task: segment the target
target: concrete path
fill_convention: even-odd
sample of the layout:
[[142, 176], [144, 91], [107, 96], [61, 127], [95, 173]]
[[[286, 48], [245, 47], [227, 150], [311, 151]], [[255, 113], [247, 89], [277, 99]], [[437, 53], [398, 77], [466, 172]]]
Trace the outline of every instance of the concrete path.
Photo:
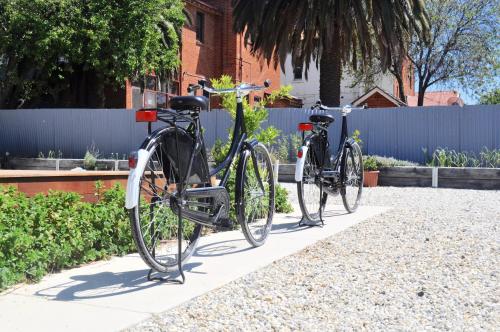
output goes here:
[[39, 283], [32, 285], [24, 285], [0, 296], [0, 326], [2, 331], [114, 331], [123, 329], [148, 318], [153, 314], [162, 312], [265, 266], [276, 260], [294, 253], [322, 239], [330, 236], [369, 218], [387, 211], [387, 207], [375, 207], [361, 206], [355, 214], [346, 214], [343, 207], [337, 206], [325, 213], [326, 226], [322, 227], [298, 227], [299, 213], [287, 215], [276, 215], [272, 233], [266, 244], [259, 248], [250, 248], [240, 231], [217, 233], [202, 238], [196, 253], [186, 265], [186, 283], [182, 285], [146, 281], [148, 270], [138, 255], [134, 254], [88, 265], [48, 276]]

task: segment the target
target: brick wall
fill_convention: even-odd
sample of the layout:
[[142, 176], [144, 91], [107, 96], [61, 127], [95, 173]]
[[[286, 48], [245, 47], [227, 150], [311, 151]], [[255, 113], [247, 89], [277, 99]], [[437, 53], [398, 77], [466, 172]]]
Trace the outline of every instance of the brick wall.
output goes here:
[[[280, 88], [280, 71], [254, 56], [245, 47], [241, 36], [233, 33], [232, 9], [231, 0], [206, 0], [202, 1], [192, 0], [185, 0], [185, 8], [191, 19], [191, 24], [187, 22], [182, 31], [182, 40], [180, 78], [180, 95], [186, 95], [189, 84], [196, 84], [200, 78], [210, 79], [219, 77], [224, 74], [229, 75], [237, 81], [242, 81], [248, 83], [262, 84], [267, 79], [271, 80], [271, 86], [267, 92]], [[196, 41], [196, 12], [202, 12], [205, 18], [204, 35], [204, 42]], [[132, 91], [130, 84], [126, 84], [126, 96], [121, 107], [131, 107]], [[264, 92], [256, 94], [262, 97]], [[252, 95], [249, 100], [254, 100]]]
[[252, 55], [245, 47], [241, 36], [233, 33], [233, 28], [231, 0], [205, 0], [203, 3], [192, 0], [186, 2], [186, 8], [192, 16], [193, 21], [195, 25], [195, 11], [205, 12], [205, 41], [202, 46], [196, 39], [196, 31], [195, 26], [191, 27], [185, 26], [183, 33], [182, 68], [183, 75], [182, 92], [184, 94], [189, 83], [197, 82], [199, 76], [210, 78], [218, 77], [224, 74], [230, 75], [235, 80], [249, 83], [262, 84], [265, 79], [269, 79], [273, 82], [270, 91], [279, 88], [280, 82], [280, 72], [272, 66], [268, 66], [265, 62]]

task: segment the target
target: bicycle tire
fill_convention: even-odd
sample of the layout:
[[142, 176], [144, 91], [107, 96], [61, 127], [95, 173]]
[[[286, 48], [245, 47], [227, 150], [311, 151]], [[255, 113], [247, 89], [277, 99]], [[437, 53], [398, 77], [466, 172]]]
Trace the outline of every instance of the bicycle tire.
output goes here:
[[[252, 246], [257, 247], [264, 244], [271, 230], [275, 206], [275, 187], [273, 169], [269, 153], [262, 143], [257, 143], [250, 154], [244, 154], [244, 160], [239, 159], [243, 166], [241, 169], [240, 177], [240, 194], [237, 212], [237, 217], [242, 229], [242, 231], [246, 239]], [[263, 184], [264, 190], [258, 198], [256, 193], [262, 190], [257, 180], [257, 173], [254, 171], [258, 171]], [[255, 225], [256, 222], [260, 222], [260, 227]], [[257, 169], [254, 167], [255, 163], [258, 165]], [[255, 232], [260, 233], [258, 238]]]
[[[352, 213], [356, 211], [359, 205], [361, 199], [363, 186], [363, 162], [361, 149], [357, 143], [351, 143], [353, 144], [348, 144], [344, 150], [344, 154], [342, 171], [343, 173], [342, 178], [344, 182], [343, 185], [343, 189], [341, 193], [343, 204], [346, 210], [350, 213]], [[353, 192], [348, 194], [348, 191], [352, 191]], [[348, 195], [352, 197], [347, 198]]]
[[[178, 259], [177, 238], [178, 221], [177, 212], [173, 210], [169, 199], [166, 199], [169, 190], [175, 190], [175, 179], [178, 177], [172, 165], [165, 165], [163, 153], [165, 147], [162, 146], [163, 143], [159, 140], [147, 148], [149, 155], [146, 169], [141, 176], [139, 192], [139, 201], [136, 207], [129, 212], [133, 238], [138, 252], [145, 263], [151, 268], [162, 273], [178, 271]], [[195, 250], [202, 231], [202, 226], [184, 218], [183, 223], [185, 247], [181, 255], [181, 264], [184, 264], [191, 257]], [[155, 223], [153, 219], [149, 220], [148, 228], [141, 227], [145, 213], [154, 218], [160, 214], [158, 222], [164, 222], [160, 226], [155, 228]], [[165, 242], [170, 242], [173, 246], [172, 252], [170, 256], [161, 257], [157, 255], [157, 249], [166, 249]], [[152, 187], [151, 183], [156, 182], [147, 180], [148, 172], [150, 178], [158, 181], [159, 186]], [[163, 242], [164, 248], [156, 247], [157, 240], [155, 236], [163, 237], [158, 244], [160, 247]], [[148, 202], [149, 198], [149, 212], [143, 210], [141, 207]], [[161, 233], [166, 229], [173, 227], [173, 231], [166, 235]], [[150, 207], [157, 208], [153, 215]], [[149, 190], [142, 186], [149, 184]], [[175, 241], [169, 237], [175, 235]], [[160, 198], [160, 204], [156, 204]], [[170, 225], [167, 225], [170, 219]], [[159, 233], [156, 229], [160, 229]], [[150, 238], [146, 238], [149, 234]]]
[[[303, 216], [307, 221], [314, 222], [320, 221], [320, 209], [322, 213], [325, 208], [328, 196], [324, 191], [322, 197], [321, 196], [317, 173], [319, 172], [319, 169], [313, 155], [314, 151], [310, 148], [308, 148], [306, 154], [302, 172], [303, 176], [301, 181], [297, 183], [297, 189], [299, 205]], [[317, 204], [317, 209], [315, 204]]]

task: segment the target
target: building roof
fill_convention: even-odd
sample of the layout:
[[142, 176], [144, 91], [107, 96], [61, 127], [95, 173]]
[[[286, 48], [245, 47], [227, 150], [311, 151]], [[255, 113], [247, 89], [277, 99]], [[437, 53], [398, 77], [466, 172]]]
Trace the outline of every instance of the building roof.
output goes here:
[[[424, 94], [424, 101], [423, 106], [443, 106], [456, 105], [463, 106], [464, 104], [463, 100], [460, 98], [460, 94], [457, 91], [451, 90], [447, 91], [429, 91]], [[418, 102], [418, 95], [413, 96], [408, 96], [407, 98], [408, 102], [408, 106], [417, 106]]]
[[376, 95], [380, 95], [390, 103], [397, 107], [400, 106], [405, 106], [407, 105], [396, 97], [377, 86], [376, 86], [370, 90], [352, 102], [353, 107], [354, 106], [360, 106], [365, 105], [365, 104], [369, 98]]

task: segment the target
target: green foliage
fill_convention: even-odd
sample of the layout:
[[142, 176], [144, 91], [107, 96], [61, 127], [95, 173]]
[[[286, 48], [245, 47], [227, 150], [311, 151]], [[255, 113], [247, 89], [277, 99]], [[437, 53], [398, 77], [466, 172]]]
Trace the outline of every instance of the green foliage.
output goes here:
[[0, 187], [0, 289], [25, 280], [32, 281], [38, 280], [48, 273], [114, 255], [123, 255], [134, 250], [129, 224], [128, 214], [124, 206], [125, 192], [120, 186], [116, 186], [102, 193], [98, 202], [94, 204], [81, 202], [81, 197], [77, 193], [51, 192], [47, 195], [40, 194], [28, 199], [24, 194], [11, 187], [6, 188]]
[[63, 157], [63, 154], [59, 149], [57, 153], [53, 150], [49, 150], [46, 158], [43, 152], [39, 152], [38, 157], [38, 158], [57, 159], [55, 158], [60, 159]]
[[[251, 139], [255, 138], [268, 147], [275, 143], [280, 133], [278, 129], [272, 126], [263, 129], [262, 124], [268, 119], [268, 111], [264, 106], [279, 97], [288, 95], [290, 88], [288, 86], [274, 92], [269, 96], [263, 99], [261, 102], [255, 103], [253, 109], [245, 98], [243, 98], [244, 119], [248, 137]], [[229, 148], [230, 143], [233, 133], [230, 131], [227, 143], [224, 146], [221, 140], [217, 140], [211, 152], [216, 163], [220, 163], [224, 158]], [[236, 115], [236, 94], [225, 94], [221, 96], [221, 104], [224, 109], [228, 111], [234, 122]], [[231, 77], [227, 75], [224, 75], [219, 78], [210, 80], [215, 89], [221, 89], [234, 88], [234, 84]]]
[[359, 130], [357, 129], [355, 129], [352, 134], [351, 136], [358, 145], [362, 146], [363, 142], [361, 138], [360, 139], [360, 134], [361, 134]]
[[410, 162], [411, 161], [400, 160], [390, 157], [384, 157], [376, 155], [373, 155], [369, 156], [364, 156], [364, 161], [368, 158], [375, 160], [378, 169], [385, 167], [407, 166], [418, 166], [418, 163]]
[[364, 171], [377, 171], [378, 169], [377, 160], [372, 156], [363, 156], [363, 167]]
[[481, 151], [478, 156], [470, 152], [459, 152], [452, 150], [440, 148], [436, 149], [432, 156], [432, 159], [428, 162], [428, 166], [443, 167], [473, 167], [496, 168], [500, 168], [500, 150], [495, 149], [491, 150], [485, 147]]
[[[253, 109], [250, 105], [246, 98], [243, 98], [244, 119], [248, 137], [251, 138], [255, 138], [267, 146], [269, 146], [275, 142], [280, 133], [279, 130], [272, 126], [262, 130], [262, 124], [268, 119], [268, 111], [264, 106], [279, 97], [287, 96], [291, 88], [287, 86], [280, 89], [272, 93], [270, 96], [266, 97], [260, 102], [255, 103]], [[236, 94], [225, 94], [221, 96], [221, 104], [224, 109], [228, 111], [234, 121], [236, 114]], [[235, 86], [230, 75], [223, 75], [219, 78], [210, 80], [215, 89], [221, 89], [234, 88]], [[229, 141], [232, 136], [231, 132], [229, 136]]]
[[149, 1], [133, 0], [83, 0], [0, 0], [0, 10], [2, 25], [0, 32], [0, 108], [21, 106], [46, 101], [58, 103], [61, 91], [67, 90], [75, 78], [81, 84], [89, 84], [86, 78], [94, 78], [93, 84], [99, 97], [103, 97], [104, 86], [108, 84], [116, 87], [124, 84], [126, 78], [135, 78], [153, 71], [162, 76], [177, 68], [179, 63], [178, 59], [180, 30], [184, 21], [182, 0], [153, 0]]
[[84, 168], [88, 170], [94, 170], [96, 167], [98, 157], [99, 159], [100, 154], [99, 150], [97, 148], [93, 143], [92, 146], [89, 148], [87, 150], [84, 157], [83, 164]]
[[480, 104], [491, 104], [495, 105], [496, 104], [500, 104], [500, 89], [498, 88], [493, 90], [492, 90], [484, 94], [480, 97]]
[[432, 86], [460, 87], [469, 92], [478, 92], [491, 86], [498, 76], [499, 61], [498, 32], [500, 13], [497, 0], [427, 0], [426, 5], [431, 27], [431, 42], [426, 41], [419, 38], [413, 38], [409, 50], [408, 58], [414, 65], [419, 91], [422, 96], [428, 88]]
[[275, 204], [276, 212], [279, 213], [288, 213], [293, 212], [293, 208], [288, 199], [288, 191], [283, 187], [279, 184], [276, 184], [275, 189]]
[[278, 138], [276, 145], [275, 143], [271, 148], [270, 151], [272, 158], [277, 159], [282, 163], [291, 163], [296, 161], [296, 154], [298, 149], [302, 144], [302, 140], [301, 135], [297, 134], [290, 134], [290, 135]]
[[[265, 98], [260, 103], [255, 103], [253, 109], [249, 104], [245, 97], [243, 99], [244, 119], [248, 137], [255, 138], [268, 147], [276, 143], [277, 139], [280, 134], [279, 130], [272, 126], [262, 129], [262, 124], [268, 119], [268, 110], [263, 106], [273, 102], [277, 98], [288, 96], [291, 90], [291, 86], [285, 86]], [[211, 154], [216, 164], [222, 163], [229, 150], [231, 138], [233, 133], [230, 131], [227, 143], [225, 145], [219, 138], [215, 143], [211, 151]], [[236, 94], [223, 94], [221, 98], [222, 107], [228, 111], [234, 121], [236, 114]], [[236, 216], [234, 204], [235, 168], [236, 163], [233, 163], [231, 173], [227, 185], [231, 201], [230, 218], [234, 221]], [[211, 82], [215, 89], [220, 89], [233, 88], [235, 85], [229, 75], [224, 75], [217, 79], [212, 79]], [[276, 198], [276, 212], [284, 212], [288, 211], [288, 206], [281, 202], [287, 202], [288, 194], [286, 190], [280, 192], [280, 204]]]

